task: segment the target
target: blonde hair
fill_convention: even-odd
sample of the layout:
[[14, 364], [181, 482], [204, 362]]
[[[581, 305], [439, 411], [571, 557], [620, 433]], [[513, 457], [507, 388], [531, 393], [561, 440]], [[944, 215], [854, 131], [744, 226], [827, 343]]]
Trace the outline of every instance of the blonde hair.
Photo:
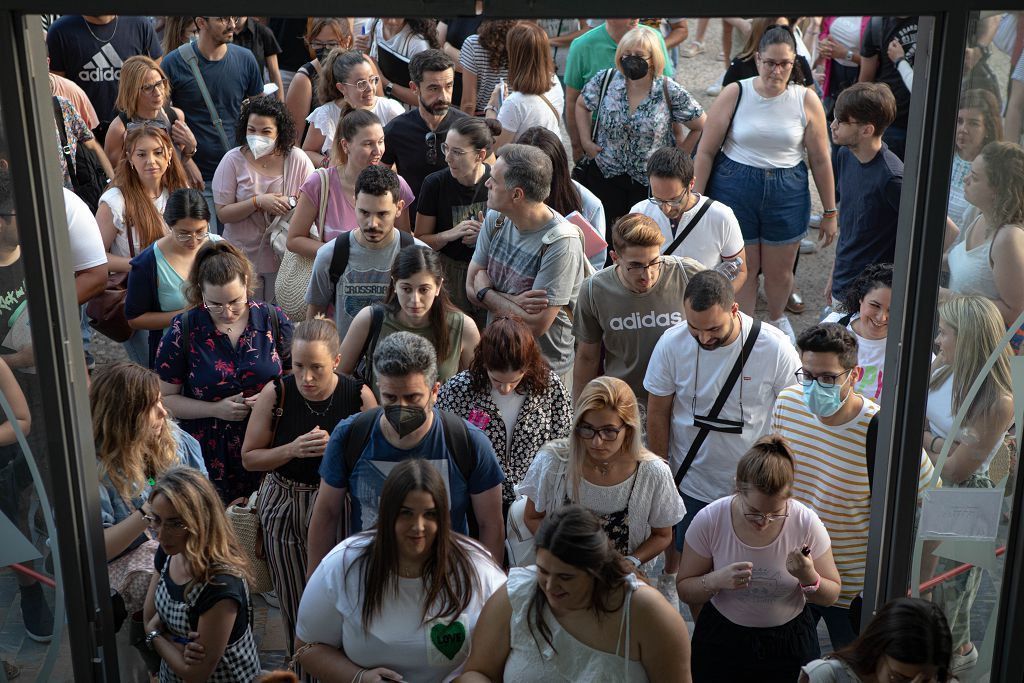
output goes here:
[[619, 42], [615, 55], [615, 66], [621, 73], [622, 69], [621, 59], [627, 50], [645, 49], [651, 54], [651, 72], [654, 77], [662, 76], [666, 65], [665, 56], [659, 41], [654, 40], [654, 32], [651, 28], [641, 25], [627, 32]]
[[613, 227], [612, 236], [613, 248], [617, 253], [631, 246], [644, 247], [660, 246], [664, 244], [665, 238], [660, 228], [654, 219], [643, 214], [631, 213], [620, 218]]
[[313, 318], [297, 323], [293, 332], [292, 342], [303, 341], [308, 343], [321, 342], [325, 344], [331, 356], [335, 358], [340, 352], [341, 343], [335, 321], [320, 314]]
[[347, 49], [351, 48], [354, 40], [354, 22], [353, 18], [333, 17], [310, 17], [307, 21], [307, 29], [303, 39], [311, 59], [317, 57], [309, 45], [321, 31], [329, 28], [333, 30], [341, 48]]
[[108, 478], [116, 491], [126, 501], [140, 494], [144, 489], [148, 478], [156, 478], [178, 463], [177, 444], [169, 421], [155, 434], [149, 423], [151, 409], [160, 401], [159, 381], [155, 373], [137, 364], [125, 361], [117, 361], [103, 367], [92, 377], [89, 392], [93, 433], [100, 476]]
[[186, 596], [192, 587], [208, 583], [218, 574], [230, 574], [250, 580], [248, 563], [228, 522], [223, 504], [212, 484], [200, 471], [186, 467], [174, 467], [162, 476], [154, 486], [149, 498], [151, 502], [159, 495], [163, 495], [174, 509], [188, 531], [183, 556], [191, 578], [185, 588]]
[[151, 71], [157, 71], [164, 82], [162, 88], [166, 105], [170, 103], [170, 87], [169, 80], [159, 65], [150, 57], [143, 55], [136, 55], [127, 59], [122, 66], [117, 96], [115, 102], [115, 108], [125, 113], [129, 119], [135, 118], [137, 111], [137, 104], [145, 79]]
[[131, 165], [131, 158], [137, 145], [142, 138], [150, 138], [156, 140], [162, 148], [168, 164], [160, 181], [160, 190], [170, 192], [189, 187], [185, 170], [174, 149], [173, 142], [163, 127], [148, 122], [128, 131], [124, 139], [123, 152], [112, 184], [121, 191], [124, 202], [123, 220], [127, 230], [134, 229], [139, 242], [133, 245], [137, 254], [167, 233], [167, 229], [162, 217], [141, 180], [138, 171]]
[[743, 493], [755, 490], [767, 496], [774, 496], [785, 494], [788, 498], [793, 483], [795, 471], [795, 461], [787, 442], [779, 435], [768, 435], [760, 439], [740, 458], [736, 472], [736, 487], [738, 492]]

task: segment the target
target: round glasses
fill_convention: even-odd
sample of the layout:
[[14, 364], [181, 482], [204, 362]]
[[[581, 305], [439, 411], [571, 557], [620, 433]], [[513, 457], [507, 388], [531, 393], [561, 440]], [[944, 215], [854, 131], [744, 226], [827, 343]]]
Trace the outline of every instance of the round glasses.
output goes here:
[[343, 82], [344, 85], [353, 86], [360, 92], [365, 92], [368, 90], [374, 90], [379, 85], [381, 78], [375, 75], [365, 79], [361, 79], [355, 82], [356, 83]]

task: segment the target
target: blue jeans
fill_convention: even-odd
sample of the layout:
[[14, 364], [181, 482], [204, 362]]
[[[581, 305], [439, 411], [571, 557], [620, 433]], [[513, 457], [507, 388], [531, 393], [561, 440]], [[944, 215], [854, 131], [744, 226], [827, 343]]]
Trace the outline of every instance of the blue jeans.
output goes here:
[[857, 635], [854, 631], [850, 618], [850, 609], [842, 607], [834, 606], [825, 607], [809, 603], [814, 619], [815, 626], [822, 619], [824, 619], [832, 645], [832, 650], [838, 650], [854, 641]]
[[685, 538], [685, 533], [695, 517], [709, 502], [702, 501], [691, 497], [685, 494], [679, 493], [686, 509], [686, 514], [682, 520], [675, 525], [674, 540], [677, 551], [682, 552]]

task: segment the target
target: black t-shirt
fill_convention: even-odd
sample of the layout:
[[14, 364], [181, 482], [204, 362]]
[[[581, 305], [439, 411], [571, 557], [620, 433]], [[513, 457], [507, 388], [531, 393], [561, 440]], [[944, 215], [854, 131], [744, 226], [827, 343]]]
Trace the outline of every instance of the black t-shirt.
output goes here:
[[27, 323], [28, 319], [27, 302], [23, 262], [20, 257], [7, 266], [0, 266], [0, 354], [9, 354], [18, 350], [29, 342]]
[[278, 60], [280, 69], [295, 72], [301, 66], [310, 59], [310, 54], [304, 41], [307, 23], [307, 18], [269, 17], [268, 26], [274, 34], [277, 42], [281, 49]]
[[273, 33], [268, 27], [257, 21], [252, 17], [248, 17], [242, 32], [235, 33], [233, 42], [252, 51], [262, 74], [266, 66], [266, 57], [278, 55], [283, 51]]
[[[428, 163], [426, 137], [430, 130], [417, 108], [395, 118], [385, 127], [385, 151], [381, 161], [387, 165], [396, 164], [398, 173], [405, 179], [417, 197], [421, 194], [422, 183], [429, 174], [448, 167], [441, 149], [451, 123], [456, 119], [467, 115], [453, 105], [435, 131], [436, 136], [433, 143], [436, 151], [436, 159], [434, 163]], [[411, 220], [414, 220], [418, 202], [414, 201], [408, 209]]]
[[872, 17], [863, 35], [861, 55], [869, 58], [878, 57], [878, 67], [874, 81], [887, 84], [893, 92], [897, 105], [896, 117], [892, 127], [907, 129], [911, 94], [904, 84], [896, 65], [888, 58], [888, 45], [894, 39], [898, 40], [904, 50], [907, 61], [912, 67], [916, 51], [916, 40], [918, 28], [918, 16], [902, 17]]
[[[738, 81], [757, 76], [758, 74], [757, 66], [754, 57], [742, 59], [738, 57], [733, 59], [723, 79], [722, 85], [725, 86]], [[798, 54], [796, 58], [801, 68], [803, 79], [799, 82], [806, 87], [810, 87], [814, 85], [811, 67], [804, 56]]]
[[469, 36], [476, 34], [484, 18], [483, 16], [474, 16], [472, 17], [457, 17], [446, 20], [447, 26], [447, 30], [446, 41], [460, 51], [464, 42]]
[[[487, 188], [483, 185], [490, 176], [490, 166], [484, 165], [485, 171], [477, 184], [470, 186], [463, 185], [455, 179], [447, 168], [432, 173], [425, 178], [417, 198], [418, 212], [426, 216], [436, 216], [435, 234], [449, 229], [466, 219], [475, 217], [480, 211], [486, 213]], [[440, 252], [454, 260], [467, 263], [472, 259], [474, 249], [457, 240], [445, 245]]]
[[[219, 602], [226, 599], [235, 601], [238, 605], [238, 609], [228, 642], [233, 643], [244, 635], [249, 625], [248, 605], [244, 579], [231, 574], [220, 574], [216, 576], [203, 588], [188, 615], [190, 626], [193, 630], [197, 628], [199, 617]], [[163, 577], [164, 584], [173, 600], [185, 602], [184, 586], [174, 583], [168, 574]], [[169, 559], [163, 548], [158, 548], [154, 557], [154, 563], [157, 573], [162, 572], [165, 564]]]

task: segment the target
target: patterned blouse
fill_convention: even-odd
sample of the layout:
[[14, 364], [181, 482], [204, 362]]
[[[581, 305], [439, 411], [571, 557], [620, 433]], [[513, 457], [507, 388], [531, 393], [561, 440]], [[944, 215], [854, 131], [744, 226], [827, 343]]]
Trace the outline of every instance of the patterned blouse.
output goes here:
[[609, 84], [603, 102], [598, 102], [606, 69], [595, 74], [582, 90], [581, 96], [587, 109], [593, 113], [600, 107], [600, 126], [596, 144], [604, 149], [595, 158], [605, 179], [625, 174], [646, 187], [648, 182], [646, 166], [648, 158], [657, 149], [675, 142], [672, 130], [672, 123], [684, 123], [700, 117], [705, 111], [687, 90], [670, 78], [667, 82], [670, 104], [666, 104], [662, 76], [654, 77], [650, 92], [631, 115], [624, 74], [616, 70]]
[[506, 476], [502, 492], [504, 504], [509, 505], [516, 499], [515, 489], [527, 472], [536, 454], [545, 443], [557, 439], [568, 437], [571, 428], [572, 412], [570, 396], [556, 374], [551, 371], [547, 389], [541, 394], [527, 394], [513, 429], [511, 448], [506, 450], [506, 427], [497, 407], [492, 400], [489, 391], [479, 392], [472, 388], [472, 376], [470, 370], [464, 370], [447, 381], [440, 390], [437, 407], [460, 416], [484, 431], [494, 447]]
[[[63, 123], [68, 144], [70, 158], [74, 161], [79, 143], [94, 139], [94, 135], [88, 128], [84, 120], [71, 101], [62, 97], [57, 96], [63, 116]], [[63, 184], [66, 189], [74, 190], [64, 154], [61, 150], [61, 138], [56, 120], [54, 120], [55, 143], [63, 174]]]

